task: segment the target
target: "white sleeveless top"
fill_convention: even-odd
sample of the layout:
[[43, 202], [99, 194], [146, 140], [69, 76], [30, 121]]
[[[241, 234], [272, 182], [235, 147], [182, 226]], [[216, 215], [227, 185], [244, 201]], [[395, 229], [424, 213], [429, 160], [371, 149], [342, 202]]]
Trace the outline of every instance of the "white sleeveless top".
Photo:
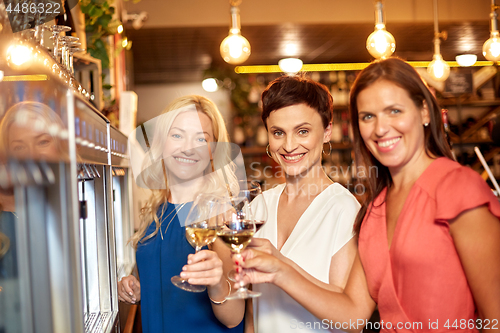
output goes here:
[[[327, 188], [314, 199], [298, 221], [291, 234], [284, 244], [280, 252], [293, 261], [310, 274], [324, 283], [329, 283], [329, 272], [332, 256], [348, 242], [353, 236], [353, 224], [360, 205], [354, 196], [340, 184], [334, 183]], [[253, 299], [254, 323], [255, 333], [270, 333], [325, 332], [327, 328], [331, 328], [329, 322], [318, 319], [282, 290], [273, 284], [259, 284], [253, 286], [253, 290], [262, 292], [261, 296]], [[268, 239], [277, 248], [277, 214], [279, 198], [285, 188], [285, 184], [281, 184], [263, 193], [268, 210], [268, 222], [256, 233], [255, 237]]]

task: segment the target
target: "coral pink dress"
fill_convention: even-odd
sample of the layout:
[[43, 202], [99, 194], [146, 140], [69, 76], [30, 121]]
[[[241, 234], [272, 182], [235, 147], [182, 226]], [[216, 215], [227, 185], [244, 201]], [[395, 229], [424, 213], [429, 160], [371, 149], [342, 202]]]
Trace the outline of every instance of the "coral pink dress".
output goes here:
[[381, 332], [398, 332], [425, 331], [440, 332], [453, 330], [477, 332], [472, 323], [477, 317], [473, 297], [452, 238], [449, 232], [449, 221], [466, 210], [486, 204], [493, 215], [500, 217], [500, 204], [486, 183], [478, 173], [447, 158], [438, 158], [432, 162], [412, 187], [398, 219], [390, 249], [387, 242], [386, 219], [385, 188], [374, 201], [371, 213], [366, 216], [362, 224], [359, 239], [359, 252], [366, 276], [370, 295], [378, 305], [381, 319]]

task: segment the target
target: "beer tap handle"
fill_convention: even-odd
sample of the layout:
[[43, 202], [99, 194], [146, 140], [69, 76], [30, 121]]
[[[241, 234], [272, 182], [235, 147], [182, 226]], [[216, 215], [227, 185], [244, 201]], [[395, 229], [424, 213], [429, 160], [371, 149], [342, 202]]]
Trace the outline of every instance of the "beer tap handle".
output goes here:
[[84, 177], [87, 179], [92, 179], [94, 178], [90, 172], [86, 164], [84, 162], [83, 166], [84, 172], [86, 176]]
[[43, 185], [44, 181], [44, 179], [41, 171], [37, 164], [33, 161], [28, 161], [27, 164], [27, 166], [30, 171], [32, 177], [37, 185]]
[[50, 184], [54, 184], [56, 182], [56, 178], [54, 173], [52, 169], [50, 167], [45, 161], [41, 161], [39, 164], [41, 169], [45, 175], [45, 176]]
[[11, 170], [15, 170], [12, 173], [17, 181], [16, 184], [19, 185], [28, 185], [29, 181], [28, 173], [27, 172], [23, 165], [19, 163], [19, 164], [15, 162], [11, 162]]
[[96, 174], [99, 179], [101, 177], [98, 171], [96, 166], [94, 165], [91, 166], [93, 167]]
[[88, 166], [92, 174], [93, 178], [97, 178], [97, 174], [96, 172], [93, 164], [89, 164]]

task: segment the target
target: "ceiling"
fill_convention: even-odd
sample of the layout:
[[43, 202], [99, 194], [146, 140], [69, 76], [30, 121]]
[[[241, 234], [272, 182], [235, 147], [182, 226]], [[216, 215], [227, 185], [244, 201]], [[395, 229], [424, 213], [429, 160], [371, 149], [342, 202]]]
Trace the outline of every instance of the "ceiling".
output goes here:
[[[220, 42], [227, 36], [227, 27], [183, 27], [179, 28], [160, 28], [133, 30], [127, 32], [128, 38], [133, 41], [132, 51], [134, 80], [135, 84], [176, 83], [201, 80], [205, 69], [223, 67], [235, 68], [222, 60], [219, 51]], [[244, 34], [251, 44], [252, 52], [245, 65], [275, 65], [283, 57], [281, 50], [283, 36], [292, 30], [302, 47], [299, 57], [306, 63], [325, 63], [368, 62], [373, 59], [365, 48], [366, 37], [373, 31], [373, 24], [331, 24], [329, 25], [291, 25], [253, 26], [245, 27]], [[441, 44], [441, 52], [445, 60], [452, 61], [456, 55], [466, 52], [477, 54], [479, 59], [484, 60], [481, 55], [482, 45], [489, 37], [489, 26], [487, 22], [462, 22], [441, 24], [439, 29], [448, 31], [448, 39]], [[395, 22], [388, 29], [396, 38], [396, 51], [394, 55], [413, 61], [431, 61], [433, 53], [433, 23], [408, 24]], [[468, 46], [464, 50], [465, 42]]]
[[[272, 0], [246, 0], [241, 4], [242, 20], [242, 34], [250, 41], [252, 53], [244, 65], [274, 65], [287, 54], [283, 52], [285, 43], [292, 41], [299, 46], [297, 54], [306, 64], [319, 63], [368, 62], [372, 60], [365, 47], [366, 39], [373, 30], [373, 0], [352, 0], [348, 2], [333, 0], [312, 0], [308, 2], [296, 0]], [[129, 11], [133, 8], [135, 12], [148, 11], [150, 17], [141, 30], [134, 30], [131, 25], [125, 25], [127, 38], [132, 41], [133, 82], [137, 85], [201, 81], [205, 70], [209, 68], [234, 69], [233, 65], [226, 64], [220, 56], [219, 45], [228, 33], [228, 2], [219, 0], [187, 0], [177, 3], [167, 0], [142, 0], [132, 7], [130, 0], [125, 3]], [[455, 56], [466, 52], [478, 55], [478, 60], [484, 60], [481, 54], [483, 44], [489, 37], [489, 0], [439, 0], [440, 19], [439, 30], [448, 32], [448, 39], [442, 42], [441, 52], [445, 60], [454, 60]], [[431, 0], [385, 0], [387, 28], [396, 38], [396, 56], [409, 60], [432, 61], [434, 28], [432, 17], [433, 9]], [[330, 10], [327, 16], [335, 17], [327, 24], [324, 12]], [[274, 12], [276, 3], [284, 8], [278, 13]], [[304, 3], [315, 10], [305, 13]], [[290, 4], [285, 9], [282, 4]]]

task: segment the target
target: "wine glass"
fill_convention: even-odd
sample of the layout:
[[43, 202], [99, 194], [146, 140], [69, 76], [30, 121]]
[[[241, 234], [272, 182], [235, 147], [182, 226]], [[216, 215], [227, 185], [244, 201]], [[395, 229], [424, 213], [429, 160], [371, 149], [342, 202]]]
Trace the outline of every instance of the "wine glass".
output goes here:
[[[242, 196], [247, 198], [250, 204], [252, 211], [256, 227], [256, 232], [266, 223], [268, 216], [268, 212], [266, 203], [262, 194], [262, 190], [260, 185], [257, 181], [253, 180], [239, 180], [239, 189], [238, 196]], [[235, 275], [236, 277], [236, 270], [232, 270], [228, 272], [228, 279], [231, 281], [236, 282]]]
[[[243, 196], [228, 196], [225, 200], [221, 213], [224, 224], [221, 228], [217, 229], [217, 235], [229, 248], [233, 254], [240, 254], [250, 242], [256, 231], [256, 227], [255, 220], [253, 216], [250, 203], [247, 197]], [[240, 268], [239, 272], [240, 282], [236, 283], [237, 290], [226, 297], [226, 299], [242, 299], [258, 297], [262, 294], [248, 290], [242, 282], [242, 271]]]
[[[219, 198], [213, 195], [205, 194], [199, 194], [196, 198], [187, 216], [185, 224], [186, 233], [185, 234], [188, 241], [195, 249], [195, 253], [197, 253], [201, 250], [203, 246], [207, 246], [215, 241], [217, 237], [216, 230], [222, 223], [218, 216], [219, 208], [221, 202]], [[202, 292], [206, 290], [206, 286], [202, 285], [190, 285], [187, 280], [179, 276], [175, 276], [171, 278], [171, 282], [180, 289], [191, 292]]]

